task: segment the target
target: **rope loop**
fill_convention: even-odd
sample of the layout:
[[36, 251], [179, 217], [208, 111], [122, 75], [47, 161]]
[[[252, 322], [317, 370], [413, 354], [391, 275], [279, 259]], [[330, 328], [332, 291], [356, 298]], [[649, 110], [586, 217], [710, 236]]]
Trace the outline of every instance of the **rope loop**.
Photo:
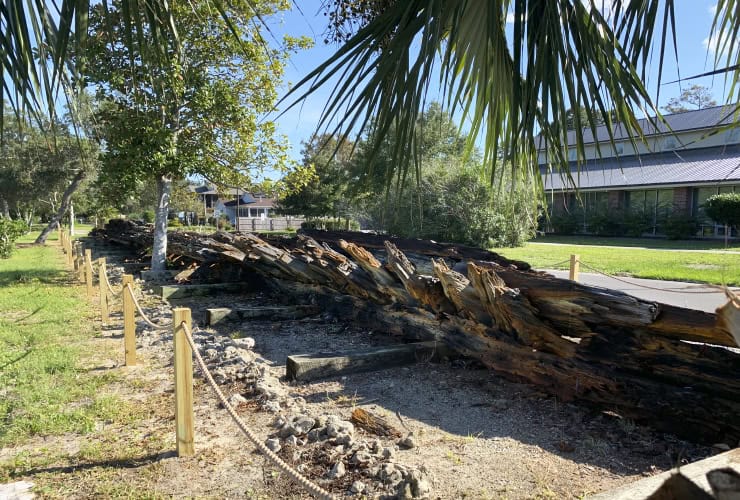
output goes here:
[[145, 313], [141, 307], [134, 293], [133, 288], [130, 283], [127, 283], [126, 286], [133, 300], [134, 305], [141, 316], [147, 324], [157, 330], [161, 331], [170, 329], [172, 326], [172, 321], [166, 324], [157, 324], [152, 321]]

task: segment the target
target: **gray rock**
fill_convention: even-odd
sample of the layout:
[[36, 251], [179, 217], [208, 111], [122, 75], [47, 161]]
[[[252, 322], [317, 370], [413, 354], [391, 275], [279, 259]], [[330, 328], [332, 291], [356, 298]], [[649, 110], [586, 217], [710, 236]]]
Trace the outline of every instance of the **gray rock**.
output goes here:
[[338, 445], [344, 445], [348, 447], [352, 447], [352, 437], [351, 435], [346, 433], [341, 433], [343, 434], [340, 434], [334, 438], [334, 443]]
[[273, 413], [278, 413], [282, 410], [281, 409], [279, 402], [275, 400], [269, 400], [271, 401], [267, 401], [263, 404], [262, 405], [262, 409], [268, 412]]
[[292, 436], [296, 434], [296, 430], [293, 425], [292, 423], [286, 423], [278, 432], [279, 437], [282, 438], [287, 438], [288, 436]]
[[369, 464], [372, 460], [372, 456], [368, 452], [364, 451], [356, 451], [350, 460], [351, 463], [355, 465], [362, 466]]
[[243, 396], [237, 393], [238, 394], [233, 394], [229, 399], [228, 401], [231, 406], [234, 407], [238, 406], [240, 404], [245, 403], [248, 401]]
[[305, 416], [300, 416], [295, 419], [292, 424], [296, 431], [297, 435], [303, 435], [308, 433], [314, 426], [316, 422], [313, 418], [303, 415]]
[[360, 494], [364, 492], [366, 488], [365, 484], [363, 482], [359, 481], [354, 481], [350, 489], [351, 492], [355, 494]]
[[279, 439], [275, 438], [270, 438], [265, 441], [265, 446], [266, 444], [267, 448], [276, 453], [281, 449], [281, 447]]
[[420, 470], [411, 470], [406, 480], [411, 488], [411, 492], [414, 498], [423, 498], [428, 496], [431, 491], [431, 486], [425, 474]]
[[346, 469], [343, 462], [340, 461], [335, 464], [330, 472], [329, 471], [328, 477], [331, 479], [337, 479], [343, 477], [346, 473]]
[[286, 424], [286, 420], [282, 416], [278, 415], [274, 420], [273, 422], [273, 426], [277, 428], [280, 428]]
[[409, 433], [405, 438], [401, 439], [398, 443], [399, 446], [405, 449], [411, 449], [416, 447], [416, 441], [413, 435], [413, 433]]
[[285, 440], [285, 444], [290, 445], [295, 447], [298, 446], [298, 440], [296, 436], [294, 435], [289, 435]]
[[323, 428], [317, 428], [313, 429], [307, 433], [307, 438], [309, 442], [315, 442], [321, 440], [322, 435], [324, 430]]
[[342, 433], [353, 434], [354, 432], [354, 426], [351, 422], [339, 420], [332, 420], [331, 416], [327, 422], [326, 429], [327, 435], [330, 437], [335, 437]]
[[386, 459], [390, 459], [393, 457], [394, 453], [394, 449], [390, 447], [384, 447], [381, 453], [383, 458]]

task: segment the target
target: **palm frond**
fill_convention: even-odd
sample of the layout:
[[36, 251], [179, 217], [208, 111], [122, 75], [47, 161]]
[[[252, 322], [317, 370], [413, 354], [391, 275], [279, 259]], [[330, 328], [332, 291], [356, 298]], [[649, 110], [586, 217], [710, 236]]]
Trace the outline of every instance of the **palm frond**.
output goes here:
[[[602, 12], [599, 0], [488, 0], [409, 0], [393, 2], [294, 87], [287, 99], [292, 106], [331, 80], [338, 79], [325, 108], [319, 127], [347, 135], [373, 122], [377, 150], [385, 134], [393, 130], [399, 146], [395, 152], [397, 169], [387, 174], [403, 180], [412, 163], [413, 151], [413, 143], [415, 120], [424, 108], [427, 92], [439, 84], [451, 112], [470, 125], [471, 149], [475, 141], [482, 137], [484, 158], [493, 180], [500, 165], [510, 164], [517, 175], [538, 178], [536, 151], [544, 145], [552, 167], [570, 179], [579, 172], [568, 169], [568, 148], [575, 147], [579, 162], [585, 158], [586, 131], [594, 135], [603, 120], [613, 142], [617, 126], [636, 142], [644, 137], [636, 116], [661, 116], [644, 83], [651, 65], [663, 66], [663, 61], [676, 38], [673, 0], [615, 0], [609, 13]], [[736, 1], [719, 1], [716, 29], [735, 53], [738, 27]], [[568, 131], [565, 122], [566, 110], [580, 106], [599, 112], [604, 120], [590, 115], [585, 124], [576, 116], [576, 131]], [[507, 28], [507, 16], [514, 20]]]

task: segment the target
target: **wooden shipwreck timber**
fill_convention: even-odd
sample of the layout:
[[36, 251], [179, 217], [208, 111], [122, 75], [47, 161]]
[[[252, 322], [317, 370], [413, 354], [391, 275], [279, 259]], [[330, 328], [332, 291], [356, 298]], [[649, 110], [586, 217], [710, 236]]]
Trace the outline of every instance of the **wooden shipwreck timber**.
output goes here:
[[[169, 234], [169, 252], [196, 261], [202, 269], [211, 269], [219, 276], [257, 277], [288, 301], [319, 304], [343, 318], [414, 340], [437, 340], [459, 353], [476, 359], [500, 375], [533, 384], [564, 401], [579, 401], [696, 441], [737, 444], [740, 437], [740, 355], [730, 329], [737, 327], [740, 304], [728, 303], [718, 315], [638, 299], [618, 291], [584, 285], [531, 270], [527, 264], [506, 259], [494, 253], [475, 248], [354, 233], [311, 231], [289, 238], [261, 238], [253, 234], [216, 233], [208, 236], [181, 232]], [[151, 226], [115, 220], [95, 236], [142, 249], [152, 244]]]

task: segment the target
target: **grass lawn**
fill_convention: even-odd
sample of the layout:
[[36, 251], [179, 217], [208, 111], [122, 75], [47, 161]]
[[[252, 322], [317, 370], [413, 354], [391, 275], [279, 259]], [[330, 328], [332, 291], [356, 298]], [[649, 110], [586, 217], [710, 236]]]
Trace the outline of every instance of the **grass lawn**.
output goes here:
[[63, 257], [56, 244], [48, 246], [36, 246], [19, 248], [10, 259], [0, 261], [0, 447], [17, 445], [34, 436], [56, 435], [70, 432], [81, 433], [92, 431], [96, 420], [113, 418], [122, 407], [114, 397], [98, 395], [99, 389], [115, 379], [114, 375], [104, 372], [97, 374], [82, 369], [81, 360], [96, 355], [88, 341], [95, 336], [98, 327], [93, 318], [94, 311], [86, 298], [82, 287], [68, 281], [68, 272], [64, 270]]
[[[724, 240], [671, 240], [660, 238], [638, 238], [616, 237], [583, 236], [553, 235], [544, 235], [533, 240], [529, 243], [550, 243], [574, 245], [617, 246], [657, 249], [705, 250], [725, 250]], [[736, 240], [734, 241], [730, 240], [727, 250], [732, 251], [740, 251], [740, 241]]]
[[[571, 254], [579, 254], [582, 262], [605, 273], [635, 276], [643, 278], [707, 283], [740, 286], [740, 253], [732, 253], [685, 251], [668, 251], [664, 245], [672, 243], [663, 239], [659, 244], [661, 248], [640, 248], [635, 245], [625, 245], [620, 243], [619, 246], [634, 246], [634, 248], [619, 248], [603, 246], [584, 246], [597, 244], [594, 239], [578, 238], [580, 244], [564, 244], [558, 245], [542, 244], [540, 239], [527, 243], [524, 247], [514, 248], [497, 248], [491, 249], [509, 258], [526, 261], [536, 268], [543, 269], [568, 269], [569, 263], [556, 263], [568, 260]], [[657, 243], [657, 240], [640, 240], [618, 239], [623, 242], [639, 242], [643, 245]], [[582, 265], [581, 272], [593, 272]], [[608, 239], [610, 244], [617, 245], [615, 239]]]

